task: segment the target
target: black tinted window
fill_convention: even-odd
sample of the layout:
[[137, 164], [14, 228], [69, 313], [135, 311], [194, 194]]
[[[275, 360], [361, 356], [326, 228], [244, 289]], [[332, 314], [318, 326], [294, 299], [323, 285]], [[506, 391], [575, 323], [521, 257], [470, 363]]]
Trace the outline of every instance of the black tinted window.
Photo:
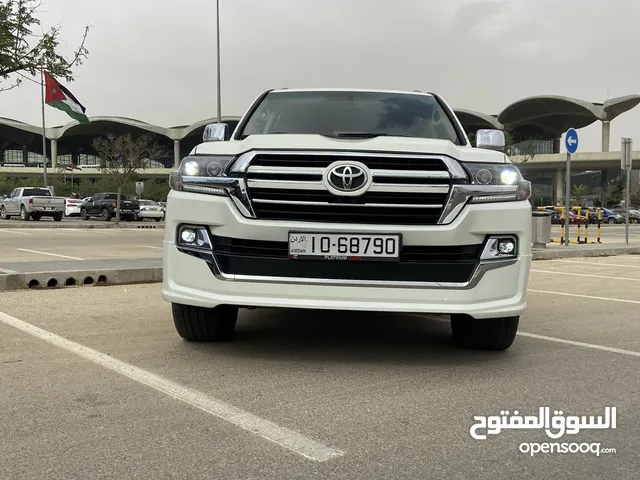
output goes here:
[[23, 190], [23, 196], [51, 196], [51, 192], [47, 189], [27, 188]]
[[313, 92], [280, 92], [268, 94], [251, 116], [241, 133], [241, 137], [254, 134], [317, 134], [334, 137], [347, 136], [351, 134], [376, 134], [441, 139], [460, 144], [455, 128], [439, 103], [433, 96], [427, 95], [375, 92], [315, 91]]

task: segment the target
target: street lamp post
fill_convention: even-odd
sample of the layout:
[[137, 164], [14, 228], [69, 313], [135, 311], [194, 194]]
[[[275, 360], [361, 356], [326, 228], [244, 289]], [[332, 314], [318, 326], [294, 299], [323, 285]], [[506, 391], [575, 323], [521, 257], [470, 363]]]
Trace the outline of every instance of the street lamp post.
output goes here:
[[221, 66], [220, 55], [220, 0], [216, 0], [216, 17], [217, 49], [217, 109], [218, 123], [222, 123], [221, 106], [221, 71], [220, 64]]

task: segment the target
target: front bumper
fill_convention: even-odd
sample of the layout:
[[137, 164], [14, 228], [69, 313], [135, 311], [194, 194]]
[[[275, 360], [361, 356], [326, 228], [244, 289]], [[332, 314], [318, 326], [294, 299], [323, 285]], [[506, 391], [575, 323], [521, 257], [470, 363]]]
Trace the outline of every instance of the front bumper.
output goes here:
[[[528, 202], [512, 202], [470, 205], [449, 225], [416, 226], [349, 225], [302, 222], [263, 221], [242, 217], [229, 198], [171, 191], [165, 226], [162, 297], [169, 302], [208, 307], [226, 304], [245, 306], [453, 314], [462, 313], [478, 318], [487, 318], [520, 315], [526, 306], [526, 290], [531, 259], [531, 227], [530, 206]], [[303, 275], [282, 277], [284, 269], [275, 267], [270, 275], [229, 274], [211, 257], [208, 262], [205, 256], [195, 256], [179, 251], [176, 245], [177, 228], [182, 224], [207, 226], [211, 236], [267, 242], [286, 242], [289, 230], [310, 231], [376, 233], [402, 233], [404, 247], [429, 246], [442, 248], [483, 244], [489, 235], [512, 235], [518, 238], [519, 254], [515, 259], [480, 262], [466, 282], [365, 280], [361, 278], [349, 280], [323, 277], [307, 278]]]

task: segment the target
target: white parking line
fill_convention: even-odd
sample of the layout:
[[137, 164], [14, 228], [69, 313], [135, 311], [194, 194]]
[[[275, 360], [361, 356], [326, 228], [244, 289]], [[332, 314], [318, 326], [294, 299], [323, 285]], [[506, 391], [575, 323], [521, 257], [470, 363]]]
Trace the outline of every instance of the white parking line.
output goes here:
[[[518, 331], [516, 335], [526, 337], [549, 341], [556, 343], [560, 343], [594, 349], [604, 351], [633, 356], [640, 356], [640, 352], [633, 351], [604, 346], [600, 345], [568, 340], [560, 338], [541, 335], [526, 332]], [[425, 317], [438, 322], [445, 323], [450, 323], [449, 319], [433, 315], [425, 315]]]
[[592, 274], [584, 274], [567, 272], [557, 271], [549, 271], [545, 270], [531, 269], [531, 272], [543, 273], [573, 276], [586, 277], [604, 279], [619, 280], [640, 282], [640, 278], [617, 277], [596, 275]]
[[153, 249], [162, 250], [163, 248], [164, 247], [150, 246], [140, 246], [143, 248]]
[[0, 311], [0, 321], [8, 325], [129, 378], [228, 422], [251, 432], [263, 438], [313, 461], [322, 462], [344, 455], [344, 452], [334, 449], [286, 428], [208, 396], [201, 392], [191, 389], [149, 372], [59, 336], [4, 313]]
[[53, 256], [57, 257], [70, 259], [75, 260], [84, 260], [84, 259], [76, 257], [58, 254], [52, 253], [33, 250], [19, 248], [16, 250], [31, 253]]
[[561, 263], [574, 264], [583, 265], [596, 266], [615, 267], [634, 268], [640, 268], [640, 265], [628, 265], [611, 263], [593, 262], [580, 261], [560, 260], [553, 260]]
[[527, 337], [559, 343], [588, 348], [604, 351], [626, 355], [640, 357], [640, 352], [621, 349], [599, 345], [557, 338], [524, 332], [518, 332], [517, 335]]
[[12, 270], [1, 268], [0, 269], [0, 273], [9, 274], [14, 274], [18, 272]]
[[586, 295], [561, 292], [553, 291], [548, 291], [533, 289], [527, 289], [528, 292], [548, 294], [573, 297], [590, 299], [602, 301], [608, 301], [633, 304], [639, 304], [640, 306], [640, 301], [634, 300], [619, 299], [615, 298], [603, 297]]
[[33, 235], [33, 233], [27, 232], [21, 232], [10, 230], [4, 228], [0, 228], [0, 233], [5, 233], [19, 235]]

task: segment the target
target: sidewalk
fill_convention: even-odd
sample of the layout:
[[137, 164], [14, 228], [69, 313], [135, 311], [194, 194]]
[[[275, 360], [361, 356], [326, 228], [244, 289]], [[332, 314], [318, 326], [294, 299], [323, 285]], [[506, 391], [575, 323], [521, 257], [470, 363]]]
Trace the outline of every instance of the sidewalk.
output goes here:
[[533, 260], [545, 260], [565, 258], [607, 256], [633, 254], [640, 254], [640, 242], [636, 241], [630, 242], [628, 246], [624, 243], [581, 244], [571, 244], [568, 246], [555, 243], [551, 243], [547, 244], [547, 248], [532, 248]]

